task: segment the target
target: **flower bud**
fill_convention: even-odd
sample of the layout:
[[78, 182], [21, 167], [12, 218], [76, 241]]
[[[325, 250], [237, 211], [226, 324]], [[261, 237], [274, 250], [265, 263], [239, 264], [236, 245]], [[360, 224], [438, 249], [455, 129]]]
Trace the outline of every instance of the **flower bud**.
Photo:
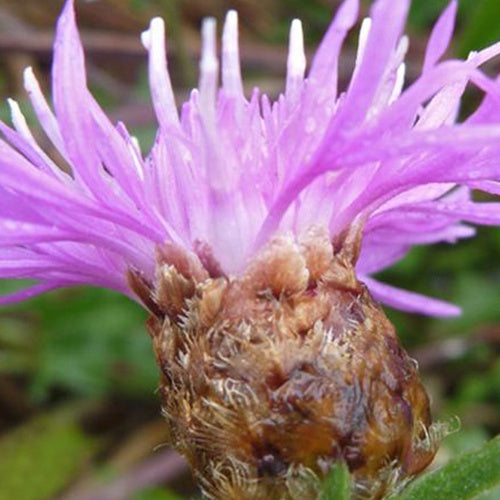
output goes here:
[[[355, 496], [377, 498], [394, 488], [397, 483], [418, 473], [432, 460], [437, 447], [432, 435], [428, 397], [420, 381], [415, 363], [401, 347], [392, 325], [363, 284], [356, 279], [354, 268], [357, 251], [347, 235], [342, 244], [332, 246], [326, 232], [314, 228], [298, 241], [290, 237], [277, 237], [261, 250], [239, 277], [216, 276], [201, 272], [198, 265], [177, 266], [168, 262], [194, 261], [195, 257], [180, 259], [173, 247], [162, 253], [152, 291], [156, 306], [148, 324], [161, 374], [160, 393], [172, 443], [189, 461], [202, 489], [210, 498], [273, 499], [313, 499], [317, 497], [321, 480], [336, 461], [344, 461], [352, 472]], [[190, 277], [186, 269], [196, 270]]]

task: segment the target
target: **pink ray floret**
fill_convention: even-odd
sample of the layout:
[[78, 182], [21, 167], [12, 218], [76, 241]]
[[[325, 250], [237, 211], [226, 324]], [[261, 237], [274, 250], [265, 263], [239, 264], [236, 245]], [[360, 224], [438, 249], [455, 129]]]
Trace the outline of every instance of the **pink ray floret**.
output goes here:
[[[376, 298], [400, 309], [436, 315], [455, 315], [458, 307], [380, 283], [370, 276], [400, 260], [414, 246], [454, 241], [474, 235], [473, 225], [500, 225], [500, 203], [472, 201], [473, 188], [500, 195], [500, 79], [488, 76], [480, 67], [500, 53], [500, 42], [473, 54], [466, 60], [441, 60], [452, 37], [457, 2], [452, 1], [431, 32], [420, 77], [409, 84], [405, 81], [405, 55], [409, 41], [403, 33], [410, 0], [378, 0], [373, 4], [370, 16], [362, 22], [354, 71], [346, 90], [338, 89], [338, 62], [345, 37], [358, 20], [358, 0], [344, 1], [307, 69], [301, 22], [295, 19], [291, 24], [285, 91], [274, 101], [256, 89], [249, 95], [245, 92], [240, 67], [237, 14], [228, 12], [222, 35], [220, 83], [215, 20], [208, 19], [203, 23], [199, 86], [178, 111], [167, 67], [164, 22], [155, 17], [141, 39], [149, 55], [149, 83], [159, 128], [151, 151], [145, 157], [123, 124], [112, 124], [87, 89], [83, 50], [76, 26], [73, 0], [68, 0], [57, 26], [52, 75], [53, 110], [47, 102], [30, 67], [24, 72], [25, 87], [38, 122], [67, 168], [63, 169], [37, 144], [16, 101], [9, 100], [13, 125], [0, 124], [0, 277], [36, 280], [34, 286], [0, 299], [5, 302], [21, 300], [55, 288], [84, 284], [107, 287], [132, 296], [125, 276], [130, 268], [152, 280], [155, 270], [155, 247], [169, 241], [192, 252], [201, 243], [208, 245], [225, 272], [234, 276], [243, 270], [254, 253], [277, 234], [299, 235], [313, 225], [325, 225], [334, 239], [355, 221], [364, 220], [364, 236], [357, 272]], [[475, 112], [463, 121], [457, 119], [466, 86], [475, 85], [485, 96]]]

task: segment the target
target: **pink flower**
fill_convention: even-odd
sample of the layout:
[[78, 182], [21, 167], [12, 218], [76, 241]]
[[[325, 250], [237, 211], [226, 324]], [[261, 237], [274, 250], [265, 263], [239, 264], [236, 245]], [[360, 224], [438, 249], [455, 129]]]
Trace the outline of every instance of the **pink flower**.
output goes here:
[[[344, 1], [307, 70], [300, 20], [292, 21], [285, 91], [274, 103], [256, 88], [250, 97], [245, 96], [240, 71], [236, 12], [228, 12], [222, 38], [221, 84], [220, 88], [214, 20], [205, 20], [199, 84], [178, 114], [166, 65], [163, 20], [154, 18], [142, 39], [149, 54], [149, 82], [159, 127], [153, 148], [145, 158], [123, 124], [113, 125], [87, 89], [83, 50], [75, 22], [73, 0], [68, 0], [58, 23], [54, 50], [53, 83], [54, 112], [49, 107], [30, 68], [25, 70], [25, 87], [40, 125], [71, 169], [66, 173], [36, 143], [17, 104], [11, 100], [13, 129], [1, 122], [0, 161], [0, 277], [36, 279], [32, 287], [2, 298], [3, 303], [24, 299], [55, 288], [85, 284], [107, 287], [134, 296], [127, 284], [127, 270], [132, 268], [152, 280], [155, 270], [155, 248], [169, 241], [193, 253], [201, 245], [209, 249], [227, 275], [237, 275], [259, 248], [277, 234], [288, 233], [296, 237], [314, 225], [327, 227], [333, 240], [354, 222], [364, 222], [363, 244], [356, 271], [377, 299], [400, 309], [436, 315], [453, 315], [459, 311], [455, 306], [390, 287], [369, 277], [401, 259], [412, 246], [454, 241], [475, 234], [471, 224], [500, 225], [500, 203], [475, 203], [470, 196], [473, 188], [500, 195], [500, 79], [491, 79], [480, 70], [481, 65], [500, 53], [500, 42], [471, 55], [467, 60], [441, 60], [452, 35], [457, 2], [452, 1], [432, 30], [420, 77], [405, 88], [405, 54], [409, 40], [402, 34], [410, 0], [377, 0], [369, 17], [362, 22], [355, 68], [347, 90], [337, 89], [338, 60], [344, 38], [358, 18], [358, 0]], [[462, 123], [456, 119], [466, 85], [473, 84], [486, 94], [478, 109]]]

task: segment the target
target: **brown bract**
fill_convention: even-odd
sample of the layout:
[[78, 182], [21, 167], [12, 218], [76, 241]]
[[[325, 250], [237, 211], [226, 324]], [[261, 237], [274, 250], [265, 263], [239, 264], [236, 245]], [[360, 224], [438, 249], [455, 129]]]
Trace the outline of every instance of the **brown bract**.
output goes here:
[[159, 251], [156, 281], [148, 286], [131, 272], [130, 284], [152, 312], [148, 325], [161, 374], [161, 398], [173, 445], [188, 459], [206, 496], [219, 499], [317, 499], [320, 480], [337, 460], [345, 461], [354, 477], [354, 498], [380, 498], [399, 483], [421, 471], [432, 459], [437, 447], [432, 435], [428, 398], [419, 378], [415, 365], [399, 344], [393, 327], [363, 284], [357, 280], [354, 269], [359, 245], [359, 229], [353, 229], [332, 246], [326, 232], [314, 227], [298, 241], [290, 237], [277, 237], [258, 253], [241, 276], [229, 278], [223, 275], [206, 247], [200, 246], [200, 257], [189, 255], [170, 245]]

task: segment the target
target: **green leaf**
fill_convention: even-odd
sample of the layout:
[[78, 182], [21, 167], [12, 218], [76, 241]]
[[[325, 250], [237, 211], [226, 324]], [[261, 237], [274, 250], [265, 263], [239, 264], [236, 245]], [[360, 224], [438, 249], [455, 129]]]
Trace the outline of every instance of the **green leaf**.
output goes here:
[[351, 486], [349, 470], [344, 462], [339, 462], [334, 465], [323, 483], [322, 491], [320, 495], [320, 500], [349, 500], [350, 496]]
[[500, 435], [478, 449], [460, 456], [452, 460], [447, 464], [439, 469], [428, 473], [413, 482], [399, 495], [392, 500], [427, 500], [441, 498], [445, 499], [462, 500], [471, 499], [483, 493], [496, 487], [500, 484]]
[[94, 447], [94, 441], [87, 437], [80, 429], [74, 420], [82, 409], [64, 409], [35, 418], [5, 435], [0, 441], [0, 499], [30, 500], [43, 500], [55, 497], [78, 473], [86, 462]]

